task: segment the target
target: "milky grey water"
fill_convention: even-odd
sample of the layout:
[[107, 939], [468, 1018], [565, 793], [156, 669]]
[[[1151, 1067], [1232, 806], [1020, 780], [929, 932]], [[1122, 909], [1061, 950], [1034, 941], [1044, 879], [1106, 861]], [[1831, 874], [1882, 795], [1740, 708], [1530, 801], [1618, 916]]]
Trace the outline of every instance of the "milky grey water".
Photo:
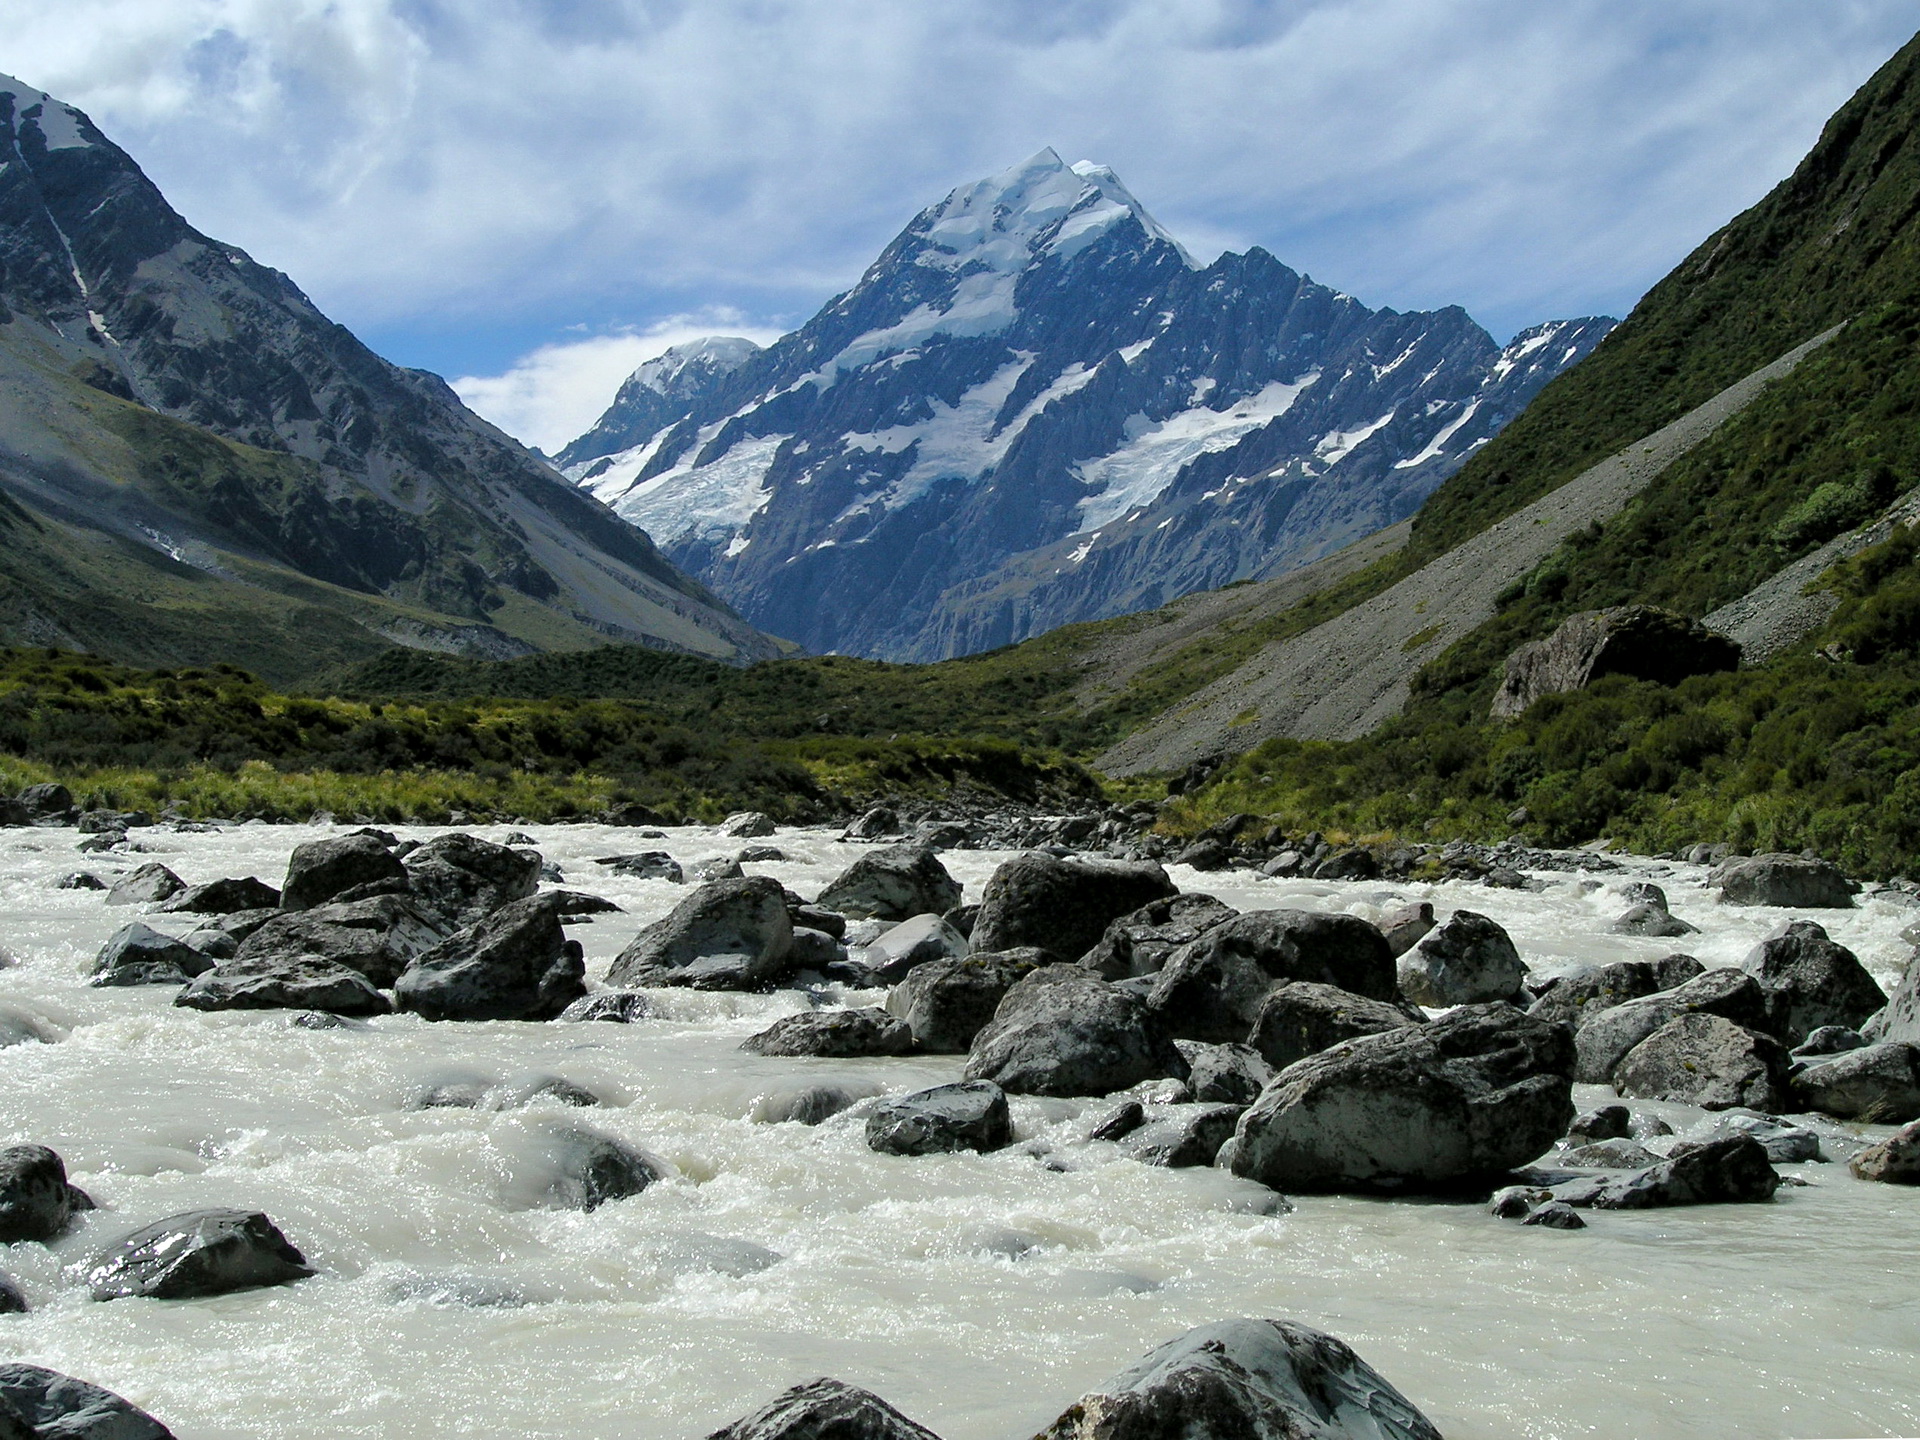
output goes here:
[[[0, 1005], [32, 1015], [56, 1042], [0, 1050], [0, 1140], [50, 1143], [104, 1208], [56, 1243], [0, 1249], [36, 1309], [0, 1319], [0, 1352], [100, 1382], [155, 1412], [187, 1440], [338, 1436], [696, 1437], [816, 1374], [865, 1384], [950, 1440], [999, 1440], [1033, 1434], [1088, 1388], [1183, 1328], [1236, 1314], [1293, 1317], [1346, 1338], [1455, 1440], [1568, 1437], [1795, 1437], [1920, 1435], [1920, 1191], [1855, 1182], [1836, 1163], [1785, 1167], [1811, 1181], [1767, 1205], [1592, 1214], [1584, 1233], [1522, 1228], [1468, 1204], [1300, 1196], [1292, 1213], [1270, 1215], [1267, 1191], [1214, 1170], [1156, 1170], [1079, 1141], [1081, 1103], [1014, 1099], [1021, 1144], [998, 1154], [901, 1159], [867, 1151], [860, 1108], [813, 1128], [754, 1120], [770, 1096], [825, 1080], [877, 1095], [955, 1079], [960, 1057], [845, 1062], [761, 1059], [736, 1047], [805, 997], [666, 994], [667, 1017], [633, 1025], [429, 1024], [401, 1015], [338, 1031], [295, 1030], [274, 1012], [204, 1014], [172, 1008], [170, 989], [90, 990], [83, 975], [99, 943], [134, 913], [49, 884], [59, 873], [163, 860], [190, 882], [248, 873], [278, 885], [292, 845], [336, 830], [250, 826], [202, 836], [139, 831], [142, 857], [76, 857], [72, 831], [0, 831], [0, 941], [18, 962], [0, 973]], [[213, 1204], [265, 1209], [320, 1271], [297, 1285], [194, 1302], [88, 1302], [67, 1271], [99, 1241], [173, 1212]], [[1535, 969], [1670, 952], [1674, 943], [1606, 936], [1620, 899], [1558, 875], [1543, 892], [1205, 876], [1175, 868], [1175, 879], [1247, 910], [1287, 905], [1375, 914], [1406, 898], [1480, 910], [1507, 926]], [[636, 929], [687, 893], [669, 883], [608, 877], [590, 858], [661, 845], [685, 861], [738, 848], [708, 829], [676, 829], [664, 843], [585, 826], [528, 829], [575, 886], [611, 896], [628, 910], [576, 929], [596, 978]], [[552, 1126], [585, 1122], [670, 1162], [671, 1179], [587, 1214], [531, 1208]], [[507, 1078], [536, 1070], [584, 1083], [609, 1102], [598, 1110], [413, 1110], [407, 1098], [437, 1080]], [[1736, 962], [1784, 913], [1719, 907], [1693, 867], [1652, 866], [1678, 914], [1706, 930], [1686, 948], [1708, 964]], [[1879, 899], [1821, 920], [1887, 984], [1907, 959], [1898, 932], [1916, 913]], [[789, 862], [749, 866], [809, 895], [861, 851], [822, 832], [782, 831]], [[951, 852], [944, 857], [973, 900], [1002, 854]]]

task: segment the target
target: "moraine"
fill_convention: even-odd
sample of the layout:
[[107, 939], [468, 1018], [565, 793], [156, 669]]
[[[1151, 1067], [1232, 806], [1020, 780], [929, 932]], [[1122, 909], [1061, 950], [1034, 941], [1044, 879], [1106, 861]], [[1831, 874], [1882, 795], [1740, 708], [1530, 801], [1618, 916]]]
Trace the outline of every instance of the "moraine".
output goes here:
[[[282, 1013], [176, 1010], [168, 988], [88, 989], [83, 974], [106, 936], [139, 913], [51, 883], [83, 865], [104, 875], [158, 858], [190, 882], [250, 874], [278, 886], [293, 844], [342, 831], [249, 826], [209, 834], [137, 833], [151, 857], [75, 857], [69, 831], [0, 833], [0, 886], [14, 966], [0, 972], [0, 1005], [32, 1015], [58, 1040], [0, 1050], [6, 1136], [52, 1145], [103, 1207], [49, 1247], [16, 1243], [1, 1258], [36, 1308], [0, 1320], [0, 1352], [108, 1385], [194, 1440], [352, 1435], [696, 1436], [747, 1413], [785, 1387], [824, 1373], [868, 1387], [949, 1440], [1032, 1434], [1093, 1385], [1187, 1328], [1245, 1314], [1293, 1318], [1345, 1338], [1452, 1439], [1913, 1433], [1920, 1192], [1854, 1181], [1840, 1163], [1781, 1166], [1810, 1182], [1765, 1204], [1594, 1214], [1576, 1235], [1517, 1228], [1474, 1204], [1304, 1196], [1276, 1215], [1270, 1191], [1216, 1169], [1156, 1170], [1077, 1137], [1106, 1102], [1012, 1098], [1017, 1144], [996, 1154], [881, 1158], [862, 1142], [863, 1106], [814, 1128], [753, 1119], [780, 1095], [827, 1079], [874, 1096], [958, 1079], [964, 1056], [830, 1062], [760, 1058], [737, 1047], [806, 997], [662, 992], [663, 1018], [622, 1025], [425, 1023], [404, 1014], [341, 1030], [296, 1030]], [[1544, 873], [1538, 893], [1455, 885], [1283, 881], [1170, 867], [1175, 882], [1247, 910], [1292, 906], [1378, 918], [1406, 899], [1483, 912], [1507, 928], [1536, 972], [1686, 949], [1710, 966], [1736, 963], [1784, 912], [1721, 906], [1698, 867], [1634, 861], [1704, 933], [1679, 942], [1608, 935], [1622, 874], [1589, 891], [1578, 876]], [[89, 1302], [65, 1271], [103, 1239], [178, 1211], [225, 1204], [266, 1210], [319, 1271], [296, 1285], [189, 1302]], [[574, 887], [609, 896], [626, 910], [574, 928], [595, 981], [635, 931], [688, 893], [666, 882], [602, 874], [592, 857], [663, 846], [684, 863], [739, 847], [709, 828], [681, 828], [638, 846], [631, 831], [578, 825], [529, 832]], [[640, 1195], [584, 1213], [521, 1207], [542, 1182], [545, 1136], [561, 1122], [583, 1123], [659, 1156], [673, 1173]], [[423, 1086], [556, 1073], [604, 1097], [595, 1110], [407, 1109]], [[1888, 987], [1907, 957], [1908, 908], [1881, 896], [1817, 918]], [[791, 860], [747, 867], [811, 896], [868, 848], [816, 831], [782, 831], [772, 840]], [[972, 901], [1004, 853], [953, 851], [942, 857]], [[1635, 1102], [1684, 1124], [1699, 1112]], [[1583, 1110], [1612, 1094], [1579, 1086]]]

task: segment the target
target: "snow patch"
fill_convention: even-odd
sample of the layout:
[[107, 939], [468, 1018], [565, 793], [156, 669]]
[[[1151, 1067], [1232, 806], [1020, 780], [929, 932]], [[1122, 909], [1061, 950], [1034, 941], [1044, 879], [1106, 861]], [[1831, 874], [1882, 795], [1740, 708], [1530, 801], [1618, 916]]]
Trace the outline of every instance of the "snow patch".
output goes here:
[[[778, 450], [791, 436], [775, 435], [739, 440], [718, 458], [697, 467], [688, 460], [630, 489], [614, 506], [618, 513], [647, 532], [661, 545], [734, 537], [771, 498], [765, 480]], [[690, 447], [688, 455], [700, 454], [700, 447]]]
[[1315, 447], [1314, 455], [1329, 467], [1340, 462], [1368, 438], [1386, 425], [1393, 419], [1396, 412], [1390, 411], [1378, 419], [1355, 430], [1342, 432], [1332, 432], [1322, 437]]
[[1460, 415], [1440, 430], [1423, 450], [1413, 456], [1395, 463], [1394, 469], [1407, 469], [1416, 467], [1438, 456], [1453, 437], [1476, 413], [1480, 405], [1480, 400], [1476, 399], [1467, 405]]
[[30, 121], [36, 124], [49, 150], [80, 148], [92, 144], [81, 129], [82, 114], [66, 104], [9, 76], [0, 75], [0, 92], [12, 95], [15, 100], [15, 129]]

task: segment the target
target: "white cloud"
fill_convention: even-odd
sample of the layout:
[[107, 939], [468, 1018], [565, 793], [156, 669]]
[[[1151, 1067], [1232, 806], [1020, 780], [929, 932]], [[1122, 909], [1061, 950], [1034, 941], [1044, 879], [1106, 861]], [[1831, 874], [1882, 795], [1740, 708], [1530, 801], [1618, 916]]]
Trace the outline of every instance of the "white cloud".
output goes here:
[[779, 337], [779, 331], [737, 324], [738, 315], [724, 313], [708, 316], [676, 316], [638, 332], [626, 331], [543, 345], [516, 361], [505, 373], [494, 376], [466, 376], [449, 382], [467, 406], [521, 441], [552, 455], [590, 428], [610, 403], [620, 383], [639, 365], [677, 344], [716, 334], [739, 335], [766, 346]]

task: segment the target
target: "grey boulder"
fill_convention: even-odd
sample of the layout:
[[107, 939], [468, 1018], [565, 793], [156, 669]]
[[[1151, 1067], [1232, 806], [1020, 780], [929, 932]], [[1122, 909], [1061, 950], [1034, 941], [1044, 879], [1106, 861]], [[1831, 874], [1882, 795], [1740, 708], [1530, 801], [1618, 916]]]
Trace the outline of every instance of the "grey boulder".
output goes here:
[[446, 932], [425, 916], [412, 896], [387, 894], [347, 903], [329, 903], [272, 917], [246, 935], [240, 942], [234, 958], [246, 961], [284, 963], [307, 958], [327, 960], [358, 972], [376, 987], [391, 987], [413, 961], [446, 938]]
[[1920, 1118], [1920, 1049], [1904, 1042], [1891, 1041], [1847, 1051], [1802, 1067], [1794, 1073], [1790, 1088], [1799, 1107], [1844, 1119], [1897, 1124]]
[[1610, 930], [1615, 934], [1661, 938], [1676, 938], [1698, 933], [1698, 927], [1672, 915], [1664, 903], [1642, 902], [1632, 906], [1612, 923]]
[[559, 917], [565, 900], [552, 894], [515, 901], [446, 939], [416, 958], [393, 987], [397, 1007], [431, 1020], [542, 1020], [555, 1018], [585, 994], [581, 946], [565, 937]]
[[585, 1022], [633, 1023], [652, 1016], [652, 1001], [642, 992], [613, 990], [587, 995], [568, 1005], [558, 1018], [564, 1022], [576, 1023]]
[[212, 967], [213, 961], [192, 945], [163, 934], [140, 922], [131, 922], [111, 936], [96, 957], [89, 983], [94, 986], [111, 987], [156, 984], [182, 984]]
[[1406, 998], [1418, 1004], [1439, 1007], [1512, 1000], [1521, 995], [1526, 967], [1506, 931], [1490, 918], [1475, 912], [1460, 910], [1398, 959], [1398, 982]]
[[868, 1117], [864, 1134], [869, 1148], [880, 1153], [909, 1156], [968, 1151], [988, 1152], [1004, 1148], [1014, 1138], [1007, 1096], [1000, 1086], [987, 1081], [970, 1080], [923, 1090], [882, 1102]]
[[1750, 1136], [1738, 1135], [1677, 1150], [1671, 1157], [1650, 1168], [1611, 1182], [1591, 1198], [1594, 1209], [1639, 1209], [1711, 1203], [1758, 1203], [1770, 1200], [1780, 1181], [1762, 1145]]
[[291, 912], [325, 904], [347, 891], [382, 883], [405, 886], [408, 872], [391, 848], [372, 835], [359, 834], [302, 843], [294, 848], [282, 888], [280, 905]]
[[550, 1181], [540, 1198], [547, 1207], [590, 1212], [611, 1201], [639, 1194], [662, 1177], [662, 1170], [651, 1157], [617, 1139], [588, 1129], [567, 1127], [551, 1132], [555, 1160]]
[[1627, 1053], [1668, 1022], [1686, 1013], [1716, 1014], [1748, 1029], [1763, 1029], [1767, 1023], [1765, 996], [1757, 981], [1737, 969], [1721, 968], [1707, 971], [1676, 988], [1610, 1007], [1584, 1021], [1576, 1033], [1577, 1069], [1575, 1078], [1582, 1083], [1611, 1084], [1617, 1066]]
[[1432, 903], [1424, 901], [1403, 904], [1383, 917], [1378, 925], [1387, 940], [1391, 954], [1397, 959], [1431, 933], [1437, 924]]
[[1882, 1011], [1859, 1027], [1869, 1041], [1897, 1040], [1920, 1045], [1920, 957], [1909, 961]]
[[408, 853], [403, 861], [410, 887], [426, 909], [451, 928], [469, 926], [511, 903], [533, 896], [539, 882], [541, 858], [536, 851], [499, 846], [461, 832], [435, 838]]
[[1188, 1066], [1144, 1002], [1075, 965], [1054, 965], [1033, 971], [1008, 989], [989, 1024], [975, 1037], [965, 1072], [968, 1080], [990, 1080], [1012, 1093], [1060, 1096], [1102, 1095], [1127, 1088], [1144, 1080], [1186, 1076]]
[[1631, 960], [1586, 967], [1555, 978], [1528, 1008], [1528, 1013], [1553, 1022], [1572, 1024], [1577, 1029], [1591, 1018], [1618, 1005], [1680, 986], [1702, 974], [1705, 968], [1693, 957], [1675, 954], [1658, 961]]
[[264, 1213], [235, 1209], [204, 1209], [176, 1215], [131, 1232], [101, 1249], [86, 1264], [84, 1278], [95, 1301], [135, 1296], [160, 1299], [196, 1298], [286, 1283], [315, 1274], [303, 1255]]
[[1624, 1097], [1685, 1103], [1713, 1111], [1738, 1106], [1771, 1113], [1790, 1108], [1787, 1075], [1790, 1061], [1783, 1047], [1770, 1037], [1713, 1014], [1693, 1013], [1676, 1016], [1629, 1051], [1614, 1070], [1614, 1089]]
[[149, 862], [138, 867], [111, 886], [106, 897], [106, 904], [116, 906], [137, 904], [155, 906], [186, 890], [184, 882], [164, 864]]
[[1716, 873], [1723, 901], [1730, 904], [1775, 906], [1787, 908], [1852, 908], [1852, 888], [1840, 870], [1829, 862], [1786, 854], [1769, 854], [1723, 862]]
[[887, 995], [886, 1010], [908, 1024], [915, 1048], [925, 1053], [966, 1053], [980, 1031], [992, 1020], [1008, 989], [1048, 961], [1044, 953], [1032, 948], [1007, 952], [970, 954], [964, 958], [939, 959], [916, 967]]
[[790, 1388], [750, 1414], [712, 1433], [707, 1440], [940, 1440], [934, 1433], [912, 1421], [871, 1392], [833, 1379], [821, 1378]]
[[1189, 1103], [1155, 1106], [1142, 1114], [1142, 1123], [1128, 1131], [1120, 1142], [1123, 1154], [1145, 1163], [1170, 1168], [1212, 1166], [1223, 1145], [1229, 1140], [1246, 1105], [1231, 1103]]
[[730, 814], [718, 827], [719, 833], [732, 838], [752, 839], [770, 837], [776, 833], [775, 821], [763, 813], [748, 811]]
[[[43, 1367], [21, 1363], [0, 1364], [0, 1411], [11, 1411], [22, 1427], [16, 1433], [30, 1440], [174, 1440], [173, 1432], [155, 1418], [108, 1390]], [[0, 1421], [0, 1436], [6, 1436], [5, 1421]]]
[[1748, 953], [1740, 967], [1758, 981], [1766, 995], [1768, 1029], [1790, 1045], [1801, 1043], [1812, 1030], [1832, 1024], [1855, 1029], [1887, 1004], [1887, 997], [1850, 950], [1831, 941], [1823, 927], [1812, 921], [1791, 921]]
[[1920, 1184], [1920, 1120], [1909, 1124], [1854, 1156], [1848, 1167], [1856, 1178], [1866, 1181], [1914, 1186]]
[[1188, 1093], [1194, 1101], [1249, 1106], [1275, 1074], [1275, 1069], [1251, 1046], [1231, 1043], [1213, 1044], [1182, 1040], [1175, 1043], [1190, 1068], [1187, 1079]]
[[352, 1016], [389, 1014], [394, 1006], [358, 971], [333, 961], [316, 957], [237, 959], [223, 961], [197, 977], [174, 997], [175, 1006], [203, 1011], [247, 1009], [286, 1009]]
[[687, 897], [668, 916], [642, 929], [615, 961], [607, 977], [611, 984], [630, 987], [679, 986], [701, 989], [758, 989], [770, 984], [787, 970], [793, 945], [793, 928], [778, 880], [757, 875], [738, 880], [707, 882]]
[[1027, 946], [1040, 948], [1063, 960], [1074, 961], [1094, 948], [1113, 921], [1178, 892], [1158, 863], [1114, 861], [1031, 852], [1000, 864], [986, 884], [971, 939], [976, 950], [1000, 951]]
[[905, 1055], [913, 1048], [913, 1033], [904, 1021], [879, 1008], [852, 1009], [836, 1008], [807, 1011], [780, 1018], [774, 1025], [743, 1042], [741, 1049], [765, 1056], [844, 1058]]
[[912, 842], [883, 848], [861, 857], [822, 891], [814, 904], [847, 916], [899, 921], [924, 913], [942, 914], [961, 904], [962, 890], [930, 847]]
[[1110, 981], [1157, 973], [1174, 952], [1238, 913], [1232, 907], [1207, 894], [1181, 894], [1155, 901], [1109, 923], [1099, 942], [1079, 958], [1079, 963]]
[[68, 1182], [62, 1158], [49, 1147], [35, 1144], [15, 1144], [0, 1151], [0, 1243], [10, 1244], [25, 1241], [48, 1242], [66, 1229], [74, 1213], [94, 1208], [91, 1199]]
[[1153, 982], [1149, 1004], [1173, 1036], [1215, 1043], [1247, 1041], [1268, 992], [1280, 981], [1311, 981], [1386, 1001], [1396, 996], [1393, 959], [1383, 934], [1367, 922], [1351, 915], [1274, 909], [1243, 914], [1220, 923], [1170, 957]]
[[1276, 1072], [1349, 1039], [1426, 1023], [1426, 1017], [1415, 1008], [1396, 1002], [1368, 998], [1333, 986], [1310, 981], [1297, 981], [1279, 985], [1265, 995], [1255, 1016], [1247, 1042]]
[[865, 963], [884, 983], [893, 984], [905, 978], [918, 966], [940, 960], [962, 958], [970, 952], [969, 941], [941, 915], [928, 913], [911, 917], [897, 924], [866, 947]]
[[222, 915], [278, 907], [282, 893], [253, 877], [220, 879], [189, 887], [166, 900], [159, 908], [166, 913]]

